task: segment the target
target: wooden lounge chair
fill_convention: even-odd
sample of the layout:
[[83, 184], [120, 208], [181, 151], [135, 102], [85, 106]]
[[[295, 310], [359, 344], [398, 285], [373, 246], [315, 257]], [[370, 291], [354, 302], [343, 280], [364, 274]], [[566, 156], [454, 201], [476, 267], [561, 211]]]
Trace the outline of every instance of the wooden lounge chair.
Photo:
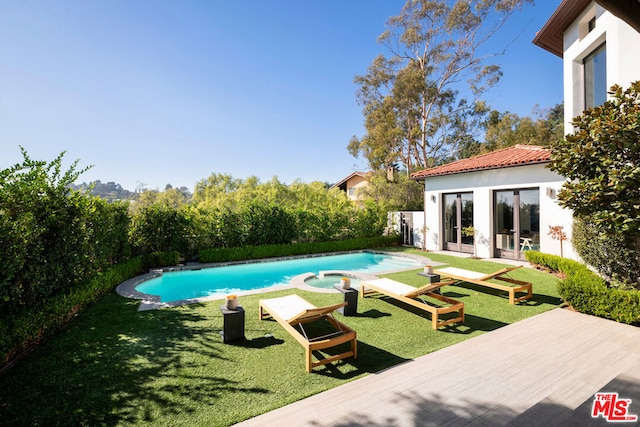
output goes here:
[[[432, 321], [432, 328], [435, 329], [453, 323], [464, 321], [464, 303], [441, 295], [434, 291], [445, 285], [454, 283], [453, 280], [444, 282], [434, 283], [430, 283], [422, 287], [418, 288], [386, 278], [371, 280], [362, 283], [360, 287], [361, 297], [375, 293], [380, 293], [430, 313]], [[442, 314], [457, 312], [458, 316], [450, 319], [444, 320], [440, 318]], [[432, 304], [422, 297], [429, 297], [439, 301], [438, 303]]]
[[[296, 294], [292, 294], [284, 297], [259, 300], [259, 315], [261, 320], [268, 316], [272, 317], [304, 347], [306, 352], [306, 372], [311, 372], [312, 368], [350, 357], [357, 358], [357, 347], [356, 332], [344, 324], [336, 320], [331, 313], [337, 309], [346, 306], [345, 302], [329, 306], [317, 307]], [[312, 360], [313, 351], [326, 349], [340, 345], [345, 343], [350, 343], [350, 350], [345, 352], [315, 361]], [[312, 336], [319, 329], [323, 330], [320, 336]]]
[[[509, 302], [511, 304], [528, 299], [532, 297], [532, 283], [517, 280], [504, 276], [510, 272], [523, 266], [517, 266], [515, 267], [505, 268], [489, 274], [483, 273], [452, 267], [441, 268], [435, 271], [443, 276], [456, 280], [471, 283], [500, 290], [507, 291], [509, 295]], [[493, 279], [516, 285], [512, 286], [489, 281]], [[523, 291], [526, 294], [517, 298], [515, 294]]]

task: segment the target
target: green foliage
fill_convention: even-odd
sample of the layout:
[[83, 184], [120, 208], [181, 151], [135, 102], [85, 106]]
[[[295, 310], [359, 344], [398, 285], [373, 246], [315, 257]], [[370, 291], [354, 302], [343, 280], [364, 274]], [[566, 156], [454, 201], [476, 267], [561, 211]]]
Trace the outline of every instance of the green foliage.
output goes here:
[[[377, 40], [387, 48], [389, 56], [378, 55], [369, 67], [366, 74], [355, 77], [358, 101], [364, 108], [366, 135], [360, 138], [353, 136], [347, 148], [352, 155], [366, 157], [372, 169], [377, 170], [401, 161], [408, 170], [431, 167], [443, 160], [462, 145], [467, 147], [480, 125], [487, 108], [480, 96], [496, 83], [501, 75], [499, 66], [487, 63], [492, 54], [478, 55], [486, 47], [485, 43], [507, 20], [514, 11], [532, 0], [449, 1], [441, 0], [407, 1], [400, 13], [387, 21], [387, 29]], [[468, 93], [468, 99], [460, 96], [462, 92]]]
[[66, 293], [46, 297], [29, 306], [23, 306], [11, 316], [3, 317], [0, 323], [0, 364], [5, 364], [30, 347], [51, 335], [64, 325], [75, 315], [84, 308], [112, 290], [120, 283], [139, 274], [143, 271], [141, 258], [135, 258], [104, 271], [94, 278], [83, 283], [68, 289]]
[[369, 203], [361, 208], [349, 200], [344, 192], [336, 188], [328, 190], [324, 184], [317, 182], [308, 184], [297, 181], [287, 186], [274, 179], [264, 184], [253, 178], [246, 180], [236, 180], [229, 176], [213, 174], [209, 179], [201, 181], [197, 184], [194, 196], [195, 202], [186, 214], [191, 222], [191, 245], [197, 249], [216, 247], [228, 248], [256, 245], [285, 244], [295, 242], [312, 242], [381, 235], [386, 223], [386, 213], [381, 206]]
[[406, 172], [399, 172], [395, 174], [393, 181], [389, 181], [386, 171], [380, 169], [368, 179], [368, 185], [361, 190], [359, 195], [384, 208], [389, 211], [399, 211], [422, 210], [424, 201], [423, 202], [424, 188], [422, 184], [409, 178]]
[[274, 244], [281, 244], [290, 243], [296, 236], [295, 223], [295, 219], [283, 209], [277, 206], [253, 203], [246, 207], [242, 213], [243, 230], [245, 234], [242, 239], [247, 243], [255, 245]]
[[536, 251], [526, 251], [527, 260], [533, 264], [547, 268], [552, 271], [563, 273], [567, 278], [558, 281], [558, 291], [563, 299], [574, 308], [579, 311], [588, 314], [630, 324], [640, 324], [640, 290], [618, 289], [609, 287], [606, 281], [590, 270], [586, 266], [575, 261], [562, 258], [557, 256], [544, 254]]
[[156, 205], [161, 205], [169, 208], [178, 209], [186, 205], [189, 200], [189, 195], [186, 189], [181, 190], [170, 186], [163, 191], [153, 190], [147, 189], [140, 193], [136, 200], [131, 203], [131, 211], [134, 215], [141, 210]]
[[4, 267], [0, 270], [0, 313], [5, 314], [17, 311], [23, 306], [35, 304], [54, 295], [64, 294], [74, 285], [91, 277], [97, 272], [127, 258], [129, 253], [126, 235], [126, 208], [122, 205], [109, 205], [103, 201], [69, 188], [83, 171], [76, 171], [78, 161], [73, 162], [68, 171], [62, 172], [63, 153], [51, 162], [34, 161], [22, 150], [24, 161], [0, 172], [0, 261]]
[[143, 207], [133, 216], [130, 237], [133, 247], [137, 254], [145, 254], [155, 252], [161, 252], [178, 251], [183, 254], [189, 253], [190, 245], [188, 237], [190, 233], [190, 225], [186, 212], [182, 209], [177, 209], [162, 203], [157, 203]]
[[581, 259], [594, 268], [610, 281], [612, 286], [618, 285], [631, 287], [636, 286], [638, 282], [632, 281], [629, 276], [640, 274], [640, 258], [634, 242], [630, 240], [626, 234], [609, 234], [600, 226], [586, 219], [576, 218], [573, 227], [572, 240], [573, 246]]
[[491, 111], [486, 124], [485, 142], [481, 145], [484, 152], [488, 152], [518, 144], [525, 145], [538, 145], [547, 146], [556, 141], [564, 138], [563, 104], [559, 104], [548, 110], [534, 110], [533, 117], [521, 117], [515, 113]]
[[[558, 196], [561, 206], [572, 209], [576, 218], [581, 218], [597, 227], [597, 232], [611, 237], [614, 242], [623, 242], [632, 251], [637, 252], [640, 247], [640, 133], [640, 80], [623, 91], [620, 86], [613, 86], [610, 93], [612, 97], [602, 105], [591, 109], [574, 119], [575, 132], [552, 145], [550, 169], [568, 178]], [[614, 273], [627, 282], [635, 282], [638, 269], [627, 270], [626, 275], [618, 266], [626, 261], [610, 257], [611, 265], [595, 262], [605, 276]]]
[[588, 218], [596, 224], [616, 232], [622, 232], [638, 234], [640, 229], [640, 159], [640, 80], [623, 91], [620, 86], [612, 86], [612, 98], [601, 106], [586, 111], [571, 122], [576, 128], [574, 133], [552, 145], [552, 158], [550, 168], [568, 179], [558, 197], [562, 206], [572, 209], [576, 216]]
[[154, 268], [172, 266], [178, 265], [180, 261], [180, 253], [177, 251], [171, 251], [169, 252], [155, 252], [143, 254], [141, 257], [143, 269], [148, 270], [146, 269]]
[[131, 247], [128, 236], [130, 225], [130, 218], [128, 212], [128, 207], [127, 203], [115, 202], [110, 203], [98, 197], [91, 197], [90, 202], [90, 210], [85, 222], [88, 238], [85, 242], [85, 253], [88, 254], [90, 264], [96, 268], [103, 266], [110, 266], [125, 261], [131, 257]]
[[400, 245], [400, 238], [397, 236], [381, 236], [379, 237], [351, 239], [339, 241], [270, 245], [250, 246], [227, 248], [215, 248], [202, 250], [198, 253], [200, 261], [205, 263], [214, 262], [240, 261], [251, 259], [256, 259], [320, 253], [349, 251], [369, 248]]

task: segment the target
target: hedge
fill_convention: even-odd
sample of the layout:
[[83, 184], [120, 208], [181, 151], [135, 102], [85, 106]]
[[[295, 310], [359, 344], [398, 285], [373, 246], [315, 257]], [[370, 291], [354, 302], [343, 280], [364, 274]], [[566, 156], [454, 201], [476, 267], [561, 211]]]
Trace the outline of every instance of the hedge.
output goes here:
[[42, 301], [37, 305], [26, 307], [19, 313], [3, 318], [0, 324], [0, 367], [4, 366], [16, 357], [59, 329], [67, 323], [81, 310], [114, 289], [118, 284], [143, 272], [142, 259], [138, 257], [116, 266], [98, 275], [93, 279], [72, 288], [65, 294], [53, 296]]
[[338, 241], [303, 243], [275, 245], [268, 245], [248, 246], [228, 248], [216, 248], [203, 250], [199, 251], [199, 261], [204, 263], [217, 262], [239, 261], [251, 259], [299, 255], [319, 253], [347, 251], [378, 247], [399, 245], [401, 242], [400, 236], [382, 236], [380, 237], [353, 239]]
[[526, 251], [526, 258], [530, 263], [541, 266], [555, 272], [562, 272], [567, 277], [558, 281], [558, 290], [562, 298], [572, 307], [580, 312], [628, 324], [640, 325], [640, 291], [614, 288], [609, 287], [607, 282], [584, 265], [578, 262], [553, 255], [543, 254], [536, 251]]
[[156, 252], [145, 254], [141, 256], [142, 268], [145, 270], [156, 267], [161, 267], [174, 266], [179, 264], [180, 258], [180, 253], [177, 251], [171, 251], [169, 252]]

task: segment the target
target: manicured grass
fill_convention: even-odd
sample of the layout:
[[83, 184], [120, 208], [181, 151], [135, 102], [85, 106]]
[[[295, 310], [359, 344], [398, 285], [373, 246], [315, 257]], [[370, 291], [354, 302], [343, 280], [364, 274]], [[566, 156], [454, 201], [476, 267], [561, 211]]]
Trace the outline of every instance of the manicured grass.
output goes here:
[[[534, 299], [514, 306], [509, 304], [506, 294], [471, 286], [446, 286], [442, 293], [465, 303], [465, 323], [433, 331], [428, 314], [381, 296], [359, 298], [357, 317], [335, 316], [358, 332], [358, 358], [317, 368], [310, 374], [305, 372], [303, 348], [274, 321], [258, 319], [258, 299], [287, 295], [288, 291], [241, 297], [240, 302], [246, 311], [246, 342], [238, 345], [222, 344], [219, 333], [222, 326], [221, 301], [146, 312], [137, 312], [138, 303], [112, 293], [82, 313], [65, 329], [31, 353], [0, 379], [0, 425], [113, 425], [130, 424], [226, 426], [265, 412], [391, 366], [420, 356], [553, 308], [560, 304], [553, 276], [531, 269], [522, 268], [510, 274], [514, 278], [533, 282]], [[456, 267], [490, 272], [502, 266], [488, 262], [407, 250]], [[326, 294], [294, 290], [317, 306], [340, 302], [341, 294]], [[388, 275], [394, 279], [416, 286], [425, 283], [415, 271]]]

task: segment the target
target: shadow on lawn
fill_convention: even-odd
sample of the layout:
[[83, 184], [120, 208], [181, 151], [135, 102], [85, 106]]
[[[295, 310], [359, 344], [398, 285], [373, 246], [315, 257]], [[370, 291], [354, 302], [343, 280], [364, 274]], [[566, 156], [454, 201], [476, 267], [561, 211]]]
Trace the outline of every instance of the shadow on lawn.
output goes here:
[[[465, 318], [464, 323], [459, 323], [447, 325], [438, 329], [438, 331], [462, 334], [470, 334], [476, 331], [492, 331], [507, 325], [507, 323], [486, 318], [475, 316], [465, 312]], [[386, 296], [382, 296], [378, 298], [387, 303], [412, 313], [428, 321], [430, 326], [431, 318], [431, 314], [410, 305]], [[441, 316], [442, 320], [453, 317], [458, 313], [451, 313]], [[448, 292], [446, 296], [453, 298]]]
[[[507, 292], [483, 286], [464, 282], [455, 285], [461, 289], [465, 289], [476, 293], [489, 295], [508, 301], [509, 297]], [[537, 306], [545, 304], [557, 306], [561, 305], [562, 301], [560, 298], [543, 294], [536, 293], [536, 288], [534, 284], [533, 289], [533, 298], [519, 302], [517, 305]], [[449, 291], [445, 294], [451, 298], [462, 298], [471, 296], [471, 294], [466, 294], [454, 291]], [[525, 293], [521, 292], [515, 296], [525, 295]]]
[[[380, 348], [373, 346], [358, 340], [358, 357], [355, 359], [352, 358], [344, 359], [338, 363], [334, 363], [325, 365], [321, 368], [316, 368], [311, 372], [321, 375], [342, 380], [348, 380], [366, 373], [374, 373], [410, 360], [396, 355]], [[339, 368], [341, 364], [348, 364], [352, 366], [356, 369], [345, 372]]]
[[205, 404], [214, 405], [221, 392], [237, 394], [238, 399], [250, 399], [251, 395], [269, 393], [265, 388], [245, 387], [238, 381], [209, 374], [205, 367], [225, 358], [212, 336], [211, 319], [190, 308], [137, 312], [137, 304], [112, 293], [81, 314], [54, 338], [44, 343], [13, 369], [0, 379], [0, 425], [114, 425], [152, 421], [159, 413], [180, 415], [197, 411]]

